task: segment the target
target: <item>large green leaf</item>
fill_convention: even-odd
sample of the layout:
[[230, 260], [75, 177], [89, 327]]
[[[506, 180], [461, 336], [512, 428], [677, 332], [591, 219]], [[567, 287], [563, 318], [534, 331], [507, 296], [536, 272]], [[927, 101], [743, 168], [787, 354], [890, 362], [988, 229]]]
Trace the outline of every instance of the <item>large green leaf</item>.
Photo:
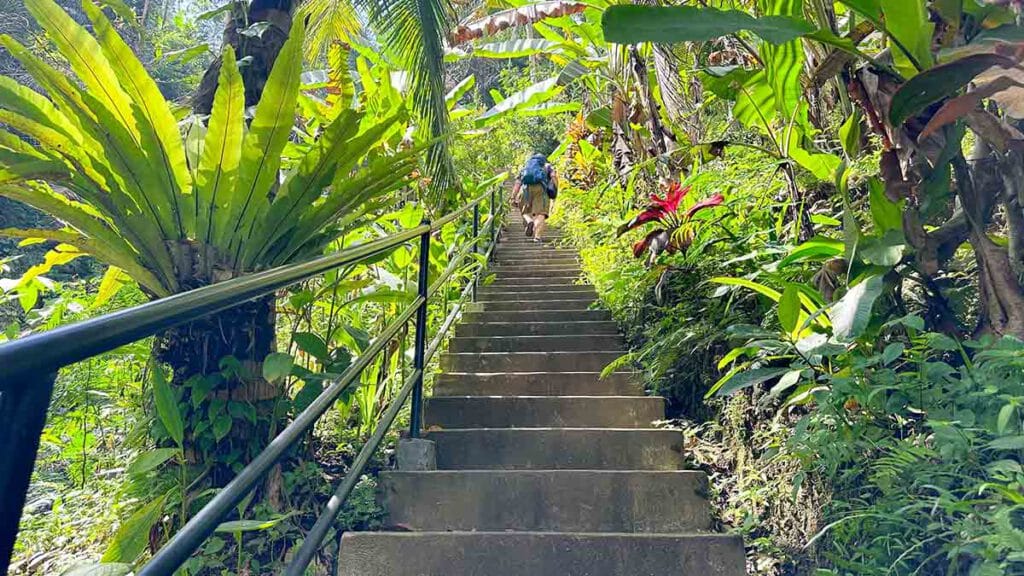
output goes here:
[[81, 129], [83, 140], [76, 146], [60, 146], [47, 142], [46, 149], [61, 155], [77, 172], [68, 186], [95, 207], [102, 208], [105, 215], [117, 224], [117, 228], [146, 258], [166, 291], [174, 290], [177, 284], [174, 269], [165, 240], [170, 227], [165, 220], [166, 206], [146, 195], [145, 179], [149, 164], [131, 142], [126, 129], [93, 97], [8, 36], [0, 36], [0, 42], [25, 68], [71, 121]]
[[[357, 132], [361, 115], [351, 110], [346, 110], [339, 115], [324, 131], [307, 153], [303, 157], [295, 171], [286, 179], [264, 219], [260, 223], [259, 229], [255, 231], [255, 238], [246, 244], [246, 253], [257, 257], [268, 249], [270, 244], [284, 233], [288, 224], [296, 223], [296, 216], [311, 205], [316, 200], [335, 174], [336, 170], [345, 171], [367, 151], [358, 144], [368, 146], [383, 130], [375, 131], [372, 139], [365, 139], [361, 144], [350, 141]], [[345, 155], [349, 156], [349, 162], [344, 166], [337, 167]]]
[[894, 95], [890, 106], [889, 119], [893, 126], [900, 126], [908, 119], [920, 113], [928, 106], [959, 91], [981, 73], [995, 66], [1008, 68], [1016, 66], [1016, 62], [1008, 57], [996, 54], [972, 54], [949, 63], [933, 67], [915, 76], [900, 87]]
[[476, 75], [470, 74], [449, 91], [445, 97], [447, 106], [450, 110], [455, 107], [465, 94], [469, 92], [476, 84]]
[[919, 71], [929, 68], [932, 63], [931, 47], [934, 25], [930, 20], [929, 12], [925, 0], [890, 0], [881, 3], [885, 29], [896, 45], [892, 53], [896, 69], [905, 77], [910, 78]]
[[148, 502], [121, 524], [100, 560], [104, 562], [114, 562], [133, 563], [144, 551], [150, 540], [150, 530], [162, 518], [165, 495]]
[[[358, 135], [353, 136], [359, 125], [360, 115], [356, 113], [342, 114], [329, 126], [313, 148], [302, 160], [299, 166], [285, 181], [266, 218], [246, 248], [246, 266], [256, 265], [256, 260], [268, 251], [274, 242], [300, 222], [298, 215], [308, 211], [314, 200], [318, 199], [331, 180], [340, 176], [348, 176], [356, 167], [359, 160], [364, 157], [395, 124], [406, 117], [404, 111], [400, 110], [391, 116], [377, 122]], [[367, 198], [380, 193], [381, 188], [369, 188], [359, 192]], [[342, 193], [342, 189], [332, 190], [333, 196]]]
[[604, 13], [602, 21], [606, 41], [624, 44], [647, 42], [675, 43], [680, 42], [704, 42], [745, 30], [754, 33], [771, 44], [782, 44], [814, 31], [812, 26], [802, 19], [784, 16], [766, 16], [758, 18], [740, 10], [721, 10], [709, 7], [681, 6], [663, 7], [659, 6], [618, 5], [608, 8]]
[[767, 297], [777, 303], [781, 297], [781, 293], [774, 289], [759, 283], [743, 278], [721, 277], [710, 278], [709, 282], [732, 286], [737, 286], [747, 288]]
[[705, 397], [710, 397], [715, 395], [722, 396], [728, 395], [749, 387], [756, 385], [789, 372], [791, 369], [787, 367], [785, 368], [760, 368], [735, 372], [731, 372], [714, 384]]
[[[803, 118], [797, 118], [803, 90], [800, 80], [804, 63], [804, 50], [798, 37], [789, 41], [776, 44], [766, 43], [761, 46], [760, 50], [767, 81], [772, 88], [778, 114], [788, 122], [795, 118], [802, 124], [806, 124], [806, 113], [802, 114]], [[799, 15], [802, 8], [802, 0], [770, 0], [769, 5], [769, 15], [792, 17]]]
[[87, 89], [118, 121], [138, 141], [139, 134], [136, 121], [131, 112], [131, 100], [122, 88], [117, 75], [107, 59], [103, 55], [101, 48], [96, 39], [74, 20], [52, 0], [26, 0], [25, 6], [68, 62], [71, 68]]
[[784, 267], [796, 262], [832, 258], [843, 254], [843, 242], [839, 240], [817, 236], [792, 249], [790, 253], [778, 263], [779, 268]]
[[540, 38], [527, 38], [525, 39], [517, 39], [500, 42], [482, 44], [474, 47], [473, 52], [474, 57], [497, 59], [517, 58], [552, 52], [558, 49], [563, 43]]
[[882, 294], [884, 287], [884, 281], [882, 276], [877, 275], [870, 277], [851, 288], [833, 307], [831, 318], [833, 326], [833, 335], [840, 340], [851, 340], [861, 335], [870, 322], [872, 309], [877, 298]]
[[217, 88], [201, 152], [196, 178], [196, 221], [197, 239], [210, 243], [227, 232], [230, 210], [225, 206], [234, 191], [241, 157], [244, 122], [244, 85], [236, 64], [234, 50], [227, 45], [223, 52]]
[[802, 309], [799, 296], [799, 291], [795, 285], [788, 285], [784, 290], [778, 304], [778, 312], [780, 324], [784, 331], [788, 333], [794, 333], [799, 326], [798, 321], [801, 315]]
[[161, 192], [167, 196], [167, 202], [173, 206], [178, 222], [179, 229], [184, 228], [184, 232], [194, 232], [194, 211], [183, 206], [184, 196], [192, 193], [192, 183], [188, 171], [181, 135], [170, 107], [147, 70], [137, 58], [132, 50], [121, 38], [99, 8], [90, 2], [83, 2], [83, 8], [92, 22], [103, 53], [111, 64], [120, 84], [131, 100], [133, 113], [138, 124], [142, 148], [164, 185], [153, 193]]
[[[54, 192], [43, 182], [36, 181], [19, 184], [0, 185], [0, 196], [4, 196], [23, 202], [58, 218], [82, 233], [76, 234], [54, 230], [41, 237], [51, 237], [58, 233], [61, 237], [59, 241], [74, 245], [108, 263], [123, 269], [135, 280], [157, 295], [168, 295], [167, 289], [153, 273], [139, 258], [139, 254], [110, 224], [108, 219], [94, 208], [86, 204], [74, 201]], [[6, 230], [5, 234], [25, 237], [22, 231]], [[28, 230], [27, 235], [36, 233]]]
[[228, 203], [230, 216], [228, 220], [230, 231], [226, 237], [221, 238], [218, 244], [232, 254], [237, 254], [253, 229], [253, 225], [269, 206], [268, 198], [273, 186], [277, 183], [282, 152], [288, 140], [294, 122], [296, 103], [302, 68], [302, 48], [304, 36], [304, 27], [302, 18], [295, 18], [288, 39], [278, 54], [243, 142], [242, 153], [235, 189]]
[[[776, 115], [776, 107], [773, 87], [768, 83], [765, 71], [763, 69], [746, 78], [736, 91], [736, 100], [733, 110], [733, 115], [746, 127], [759, 129], [766, 135], [773, 134], [773, 126]], [[781, 143], [776, 138], [777, 145]]]
[[872, 177], [869, 181], [869, 196], [870, 210], [877, 232], [883, 234], [891, 230], [903, 231], [903, 220], [902, 216], [904, 200], [893, 202], [886, 196], [884, 183], [878, 178]]
[[82, 137], [77, 127], [46, 97], [6, 76], [0, 76], [0, 106], [18, 113], [29, 119], [59, 132], [69, 140], [80, 143]]
[[157, 415], [169, 435], [181, 449], [184, 439], [184, 422], [178, 406], [176, 397], [162, 365], [154, 361], [150, 365], [151, 382], [153, 389], [154, 402], [156, 409]]
[[115, 71], [103, 53], [96, 39], [51, 0], [27, 0], [26, 7], [46, 32], [48, 36], [68, 62], [85, 89], [78, 92], [79, 99], [96, 122], [92, 129], [98, 140], [104, 142], [104, 150], [113, 166], [118, 167], [117, 175], [122, 176], [125, 184], [136, 201], [152, 213], [164, 238], [179, 237], [180, 228], [174, 214], [173, 201], [163, 190], [162, 183], [144, 150], [138, 123], [132, 110], [132, 101], [123, 89]]
[[139, 476], [147, 473], [157, 468], [180, 453], [179, 448], [160, 448], [144, 452], [137, 457], [128, 467], [127, 472], [130, 476]]
[[558, 82], [558, 78], [550, 78], [537, 83], [509, 96], [487, 111], [477, 119], [476, 126], [482, 127], [515, 110], [534, 106], [548, 101], [560, 94], [562, 89]]

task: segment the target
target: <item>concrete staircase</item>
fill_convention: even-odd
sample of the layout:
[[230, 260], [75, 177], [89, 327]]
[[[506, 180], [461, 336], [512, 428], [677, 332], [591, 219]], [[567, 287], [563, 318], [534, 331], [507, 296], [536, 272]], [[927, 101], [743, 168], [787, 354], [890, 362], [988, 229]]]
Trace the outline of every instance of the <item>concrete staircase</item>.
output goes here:
[[423, 409], [427, 438], [436, 442], [437, 471], [388, 471], [380, 477], [381, 497], [390, 525], [407, 531], [345, 533], [341, 546], [340, 573], [346, 576], [732, 576], [744, 574], [744, 553], [741, 538], [711, 533], [706, 478], [702, 472], [682, 470], [682, 435], [677, 431], [653, 428], [651, 423], [664, 417], [663, 399], [646, 396], [628, 373], [615, 373], [600, 381], [601, 369], [622, 353], [623, 344], [607, 312], [589, 309], [596, 296], [592, 287], [576, 285], [580, 271], [573, 251], [527, 242], [520, 229], [509, 229], [496, 250], [496, 282], [480, 290], [479, 302], [465, 315], [442, 362], [443, 371]]

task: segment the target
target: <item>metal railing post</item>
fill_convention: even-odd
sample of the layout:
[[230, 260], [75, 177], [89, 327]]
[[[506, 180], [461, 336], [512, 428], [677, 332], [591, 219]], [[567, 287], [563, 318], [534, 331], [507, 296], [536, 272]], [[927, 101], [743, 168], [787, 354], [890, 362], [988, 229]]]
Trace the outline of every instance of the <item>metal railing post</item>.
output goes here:
[[[473, 251], [474, 255], [479, 253], [479, 239], [477, 238], [479, 233], [479, 218], [480, 216], [479, 203], [474, 205], [473, 214], [473, 225], [472, 229], [473, 245]], [[477, 293], [478, 283], [475, 276], [473, 280], [472, 294], [471, 298], [474, 303], [477, 299]]]
[[36, 458], [41, 435], [46, 419], [57, 373], [48, 373], [35, 378], [28, 382], [21, 382], [22, 386], [19, 390], [12, 386], [0, 394], [0, 431], [4, 440], [0, 443], [0, 573], [6, 573], [12, 556], [19, 524]]
[[[424, 299], [417, 310], [416, 321], [414, 364], [414, 370], [419, 371], [412, 391], [410, 425], [410, 438], [416, 438], [420, 437], [422, 416], [423, 372], [425, 361], [425, 351], [427, 332], [427, 301], [429, 286], [428, 276], [429, 266], [430, 230], [426, 230], [421, 237], [419, 253], [418, 288], [418, 295]], [[430, 220], [424, 219], [421, 225], [430, 226]]]

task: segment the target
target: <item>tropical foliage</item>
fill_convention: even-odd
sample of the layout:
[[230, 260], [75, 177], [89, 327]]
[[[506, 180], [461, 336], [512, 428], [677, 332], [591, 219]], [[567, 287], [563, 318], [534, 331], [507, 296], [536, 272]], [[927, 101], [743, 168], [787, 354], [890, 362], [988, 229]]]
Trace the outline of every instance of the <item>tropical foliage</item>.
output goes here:
[[[1021, 3], [980, 0], [721, 0], [637, 3], [388, 1], [227, 4], [224, 46], [197, 88], [193, 116], [159, 93], [163, 85], [121, 39], [126, 17], [118, 6], [113, 22], [90, 2], [73, 19], [46, 0], [26, 3], [62, 57], [50, 58], [30, 36], [2, 43], [30, 74], [0, 81], [0, 193], [58, 218], [57, 227], [3, 225], [26, 243], [0, 261], [17, 272], [2, 282], [7, 337], [376, 238], [458, 205], [535, 151], [549, 153], [563, 179], [553, 218], [580, 251], [584, 270], [632, 343], [631, 352], [608, 367], [633, 366], [651, 392], [666, 397], [692, 463], [709, 473], [717, 520], [745, 536], [750, 574], [1021, 574], [1024, 534], [1020, 521], [1024, 330], [1024, 241]], [[146, 343], [62, 375], [49, 427], [19, 553], [24, 567], [55, 536], [74, 552], [39, 562], [50, 574], [76, 556], [133, 564], [146, 557], [148, 541], [130, 538], [131, 526], [147, 525], [156, 544], [201, 505], [213, 485], [196, 460], [216, 460], [230, 471], [256, 443], [243, 439], [261, 405], [223, 400], [209, 391], [244, 374], [275, 386], [275, 416], [285, 421], [365, 349], [366, 343], [412, 297], [414, 251], [405, 249], [290, 290], [245, 318], [274, 318], [256, 369], [221, 346], [210, 369], [160, 385]], [[390, 349], [303, 448], [315, 458], [285, 467], [278, 478], [297, 513], [286, 515], [266, 488], [231, 521], [257, 520], [262, 529], [242, 534], [229, 525], [190, 561], [189, 571], [273, 572], [327, 496], [312, 479], [341, 474], [391, 397], [408, 362], [405, 342]], [[430, 256], [432, 274], [445, 269], [470, 230], [452, 223], [436, 236]], [[339, 528], [374, 528], [379, 519], [369, 479]], [[87, 254], [114, 266], [103, 278], [65, 265]], [[106, 528], [69, 530], [64, 506]], [[156, 387], [176, 410], [149, 411]], [[48, 239], [46, 255], [28, 256], [39, 239]], [[129, 460], [128, 472], [91, 480]]]
[[[296, 22], [249, 125], [245, 119], [242, 83], [231, 47], [225, 48], [214, 108], [206, 125], [194, 120], [183, 137], [169, 103], [100, 10], [88, 1], [83, 6], [98, 34], [94, 38], [50, 0], [29, 0], [27, 6], [68, 61], [82, 86], [72, 82], [10, 37], [2, 42], [48, 93], [49, 98], [4, 77], [3, 123], [41, 143], [31, 147], [11, 132], [4, 133], [3, 194], [59, 217], [69, 228], [55, 231], [4, 229], [6, 235], [54, 240], [95, 256], [129, 275], [154, 296], [162, 296], [245, 272], [315, 255], [358, 218], [369, 202], [397, 186], [412, 168], [409, 155], [389, 159], [378, 147], [402, 115], [397, 111], [382, 120], [342, 108], [335, 111], [320, 136], [284, 154], [292, 130], [301, 69], [302, 23]], [[360, 161], [367, 164], [356, 179], [349, 176]], [[277, 175], [283, 166], [291, 169], [282, 183]], [[67, 190], [71, 196], [54, 192], [54, 185]]]

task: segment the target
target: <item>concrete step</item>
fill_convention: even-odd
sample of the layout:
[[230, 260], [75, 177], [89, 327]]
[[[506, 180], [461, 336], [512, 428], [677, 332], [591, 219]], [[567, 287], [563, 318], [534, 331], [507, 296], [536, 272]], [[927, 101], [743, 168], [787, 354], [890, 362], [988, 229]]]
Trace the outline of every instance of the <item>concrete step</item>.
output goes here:
[[594, 303], [593, 298], [588, 298], [564, 300], [545, 300], [539, 295], [535, 298], [523, 300], [487, 301], [478, 301], [467, 306], [467, 311], [525, 311], [548, 310], [588, 310]]
[[683, 436], [679, 431], [664, 429], [559, 428], [489, 428], [485, 429], [461, 429], [430, 431], [424, 436], [436, 443], [437, 467], [443, 470], [469, 469], [484, 470], [546, 469], [609, 470], [680, 470], [683, 466]]
[[542, 292], [537, 292], [493, 291], [479, 294], [477, 303], [502, 302], [536, 302], [540, 300], [551, 301], [556, 301], [579, 300], [589, 302], [593, 302], [597, 299], [592, 292], [577, 291], [571, 290], [567, 291], [559, 289]]
[[574, 352], [470, 353], [446, 353], [441, 358], [442, 371], [487, 373], [508, 372], [574, 372], [578, 371], [591, 372], [601, 372], [609, 363], [623, 355], [618, 351], [578, 351]]
[[530, 532], [345, 532], [341, 543], [340, 576], [743, 576], [745, 572], [745, 555], [741, 537], [709, 534], [613, 534]]
[[449, 351], [455, 353], [490, 352], [532, 352], [555, 351], [623, 350], [623, 338], [616, 334], [594, 335], [575, 334], [574, 335], [516, 336], [456, 337], [450, 340]]
[[481, 428], [650, 428], [653, 422], [665, 419], [664, 398], [644, 396], [435, 396], [424, 400], [424, 422], [426, 427], [448, 429]]
[[606, 322], [612, 320], [609, 312], [605, 310], [568, 310], [566, 311], [511, 311], [505, 312], [491, 311], [475, 312], [471, 311], [464, 314], [462, 318], [464, 322], [471, 323], [481, 322], [486, 323], [493, 322], [504, 323], [555, 322], [602, 321]]
[[387, 525], [427, 531], [513, 531], [671, 533], [708, 531], [711, 527], [705, 473], [696, 471], [562, 471], [467, 471], [383, 472], [380, 477], [381, 502], [388, 514]]
[[586, 295], [596, 299], [596, 291], [593, 286], [576, 284], [560, 284], [518, 285], [505, 286], [492, 284], [478, 288], [479, 298], [484, 300], [497, 299], [502, 299], [506, 297], [523, 297], [532, 293], [541, 292], [546, 294], [550, 293], [565, 294], [577, 294]]
[[581, 322], [530, 322], [518, 323], [514, 322], [498, 323], [467, 323], [456, 325], [455, 337], [505, 337], [528, 336], [549, 336], [568, 335], [586, 338], [594, 336], [618, 335], [616, 323], [612, 322], [602, 322], [585, 321]]
[[495, 264], [491, 266], [489, 270], [499, 275], [506, 271], [517, 272], [527, 270], [543, 273], [550, 272], [557, 272], [565, 270], [575, 271], [580, 272], [580, 262], [574, 262], [567, 264], [563, 264], [552, 262], [547, 262], [540, 259], [534, 262], [526, 264]]
[[440, 396], [490, 396], [513, 395], [538, 396], [571, 396], [575, 395], [598, 396], [640, 396], [644, 394], [642, 386], [626, 373], [612, 373], [602, 380], [598, 372], [562, 372], [558, 373], [532, 372], [527, 373], [470, 374], [466, 373], [446, 373], [438, 375], [434, 381], [433, 394]]
[[574, 258], [568, 258], [556, 257], [545, 254], [546, 255], [534, 255], [530, 256], [516, 255], [505, 257], [495, 259], [494, 265], [499, 266], [509, 266], [516, 267], [538, 265], [548, 265], [575, 268], [579, 268], [579, 262]]
[[566, 238], [559, 233], [553, 233], [549, 230], [544, 231], [544, 233], [541, 237], [541, 242], [534, 242], [534, 239], [526, 235], [524, 230], [521, 229], [511, 234], [503, 235], [499, 241], [503, 244], [527, 244], [531, 245], [538, 244], [549, 244], [555, 242], [562, 242]]
[[579, 285], [580, 278], [576, 277], [557, 277], [545, 276], [519, 277], [506, 276], [502, 277], [498, 277], [491, 283], [486, 286], [504, 287], [509, 286], [519, 286], [523, 285], [528, 286], [566, 286]]
[[523, 278], [569, 279], [579, 279], [581, 275], [580, 269], [572, 270], [561, 267], [557, 267], [550, 269], [539, 269], [539, 267], [496, 267], [489, 268], [488, 273], [493, 273], [500, 279]]
[[519, 272], [530, 271], [537, 272], [538, 277], [553, 272], [569, 271], [578, 273], [580, 269], [579, 265], [575, 263], [569, 265], [551, 264], [541, 261], [536, 261], [532, 263], [524, 265], [503, 265], [505, 264], [492, 265], [489, 270], [499, 276], [508, 272]]
[[537, 256], [541, 257], [550, 258], [570, 259], [576, 261], [578, 260], [578, 251], [568, 248], [545, 247], [541, 248], [517, 247], [511, 247], [499, 244], [496, 248], [494, 252], [495, 259], [510, 258], [520, 258]]

